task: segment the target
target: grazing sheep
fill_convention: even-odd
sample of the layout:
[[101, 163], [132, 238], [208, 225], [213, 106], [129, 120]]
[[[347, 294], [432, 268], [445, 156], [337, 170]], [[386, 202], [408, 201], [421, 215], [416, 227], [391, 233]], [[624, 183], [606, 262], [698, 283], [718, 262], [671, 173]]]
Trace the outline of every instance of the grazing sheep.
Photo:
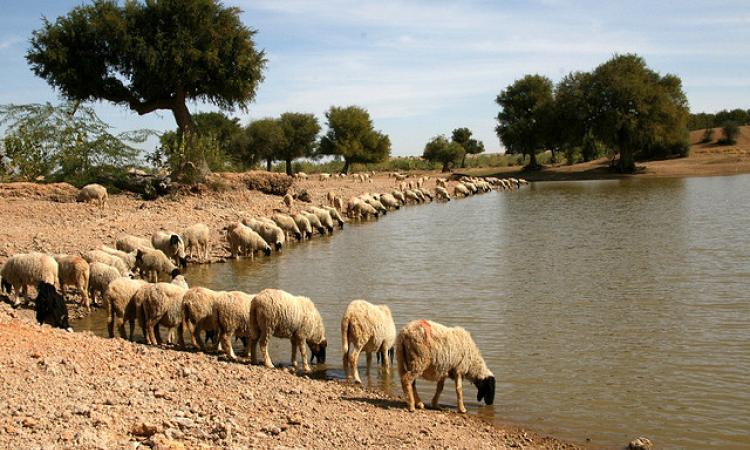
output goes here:
[[455, 382], [458, 410], [462, 413], [466, 412], [463, 401], [462, 383], [463, 377], [473, 382], [478, 390], [477, 401], [484, 400], [487, 405], [493, 404], [495, 393], [495, 377], [487, 367], [476, 345], [468, 332], [460, 327], [447, 327], [435, 322], [424, 320], [417, 320], [409, 323], [401, 329], [397, 338], [396, 351], [401, 382], [409, 411], [414, 411], [416, 407], [423, 410], [424, 404], [420, 399], [416, 389], [416, 379], [420, 376], [428, 380], [437, 381], [437, 388], [432, 401], [432, 407], [439, 408], [439, 399], [446, 378], [451, 377]]
[[41, 325], [47, 322], [54, 327], [66, 329], [72, 331], [70, 327], [67, 308], [63, 296], [56, 292], [54, 285], [44, 282], [40, 282], [37, 286], [37, 296], [35, 300], [36, 316], [37, 322]]
[[324, 208], [330, 215], [330, 217], [338, 223], [340, 229], [343, 229], [344, 227], [345, 222], [343, 218], [336, 209], [335, 207], [327, 206], [323, 206], [323, 210]]
[[201, 287], [195, 287], [188, 290], [183, 297], [183, 327], [187, 329], [192, 344], [195, 348], [205, 351], [205, 344], [200, 335], [201, 331], [214, 332], [218, 332], [218, 325], [216, 311], [216, 303], [224, 291], [215, 291]]
[[437, 178], [436, 181], [436, 186], [439, 187], [446, 188], [446, 190], [448, 186], [447, 182], [447, 179], [441, 178]]
[[270, 217], [276, 225], [283, 230], [287, 234], [287, 238], [293, 235], [297, 241], [302, 241], [302, 235], [300, 230], [297, 224], [294, 219], [290, 216], [285, 214], [277, 213]]
[[136, 317], [136, 305], [134, 299], [135, 293], [143, 286], [148, 284], [143, 280], [132, 279], [128, 277], [120, 277], [111, 281], [104, 294], [104, 299], [108, 306], [108, 329], [109, 337], [113, 339], [115, 327], [119, 330], [119, 334], [122, 339], [128, 339], [125, 328], [125, 321], [128, 321], [130, 326], [130, 340], [132, 341], [134, 337], [134, 329]]
[[335, 192], [333, 191], [329, 191], [327, 194], [327, 200], [329, 204], [329, 205], [333, 205], [335, 200], [337, 197]]
[[151, 240], [154, 249], [160, 250], [176, 264], [183, 268], [188, 266], [185, 254], [185, 244], [183, 238], [179, 235], [173, 232], [165, 230], [160, 230], [153, 233]]
[[0, 275], [2, 291], [10, 293], [14, 289], [17, 297], [14, 303], [14, 307], [19, 305], [18, 295], [22, 295], [26, 304], [29, 300], [28, 293], [28, 286], [37, 286], [37, 284], [42, 282], [50, 284], [54, 286], [58, 283], [58, 265], [54, 258], [45, 254], [37, 253], [30, 253], [26, 254], [18, 254], [11, 257], [7, 260], [0, 270]]
[[[239, 337], [252, 338], [253, 332], [253, 323], [251, 319], [251, 307], [254, 301], [255, 296], [238, 291], [231, 291], [222, 294], [216, 301], [215, 306], [215, 310], [217, 325], [219, 333], [219, 342], [227, 357], [231, 359], [236, 359], [232, 344], [232, 338], [235, 336]], [[254, 346], [246, 343], [243, 356], [247, 356], [251, 347], [254, 351]], [[251, 360], [255, 361], [255, 352]]]
[[292, 195], [288, 193], [283, 197], [283, 201], [287, 208], [291, 209], [294, 203], [294, 199]]
[[308, 221], [312, 227], [316, 229], [321, 236], [326, 234], [326, 229], [323, 225], [318, 217], [314, 214], [306, 211], [302, 211], [301, 213]]
[[280, 290], [272, 289], [266, 289], [257, 294], [252, 302], [250, 313], [250, 346], [255, 360], [255, 346], [259, 343], [266, 367], [274, 367], [268, 351], [268, 344], [271, 336], [282, 338], [289, 338], [292, 344], [291, 362], [293, 367], [297, 368], [297, 350], [299, 349], [302, 359], [304, 371], [309, 372], [305, 342], [309, 345], [313, 358], [317, 359], [318, 363], [325, 363], [325, 351], [327, 344], [323, 322], [321, 317], [313, 302], [309, 298], [296, 296]]
[[454, 188], [454, 196], [459, 197], [457, 196], [466, 197], [471, 195], [471, 191], [464, 185], [459, 183]]
[[377, 352], [387, 371], [389, 364], [389, 357], [393, 357], [393, 348], [396, 337], [396, 329], [389, 306], [383, 305], [375, 305], [363, 300], [354, 300], [348, 306], [341, 321], [341, 332], [344, 370], [348, 381], [353, 376], [356, 383], [361, 383], [357, 366], [358, 357], [362, 351], [366, 352], [367, 366], [367, 374], [369, 378], [373, 351]]
[[64, 298], [66, 285], [72, 285], [76, 287], [82, 297], [83, 303], [87, 309], [90, 309], [90, 303], [88, 293], [90, 273], [89, 264], [82, 258], [78, 256], [62, 255], [58, 255], [54, 257], [58, 265], [58, 274], [60, 286], [60, 292]]
[[122, 259], [118, 257], [101, 250], [93, 250], [84, 254], [82, 258], [90, 264], [98, 262], [106, 264], [114, 268], [123, 276], [129, 275], [130, 270]]
[[130, 271], [135, 267], [135, 252], [130, 253], [118, 250], [114, 248], [109, 247], [105, 245], [100, 246], [100, 250], [113, 256], [120, 258], [125, 264]]
[[244, 218], [241, 222], [260, 235], [268, 244], [273, 246], [277, 252], [281, 250], [286, 240], [286, 236], [283, 230], [272, 221], [265, 218], [261, 220], [249, 218]]
[[405, 174], [401, 174], [398, 173], [394, 174], [394, 176], [397, 181], [402, 181], [406, 179], [407, 177], [407, 175]]
[[121, 235], [116, 241], [116, 249], [128, 253], [133, 253], [139, 250], [149, 250], [154, 248], [151, 243], [148, 239], [129, 235]]
[[391, 194], [386, 193], [380, 196], [380, 202], [387, 208], [391, 209], [391, 210], [395, 209], [396, 210], [400, 209], [401, 204], [398, 199]]
[[89, 266], [89, 286], [88, 284], [89, 294], [94, 304], [98, 305], [97, 294], [102, 297], [103, 297], [111, 282], [123, 276], [117, 269], [107, 264], [94, 261]]
[[326, 173], [322, 173], [320, 174], [319, 175], [319, 181], [326, 181], [330, 178], [330, 174]]
[[463, 184], [472, 194], [476, 194], [478, 191], [478, 189], [474, 183], [470, 182], [463, 182]]
[[225, 227], [227, 240], [230, 246], [230, 250], [232, 258], [238, 258], [239, 255], [248, 256], [253, 260], [255, 251], [263, 251], [266, 256], [271, 255], [271, 248], [265, 240], [260, 235], [250, 228], [239, 222], [235, 222]]
[[312, 238], [313, 231], [312, 226], [306, 216], [300, 213], [297, 213], [292, 216], [295, 222], [303, 236], [308, 239]]
[[447, 190], [443, 187], [438, 185], [435, 189], [435, 194], [437, 199], [443, 199], [447, 201], [450, 201], [450, 195]]
[[316, 216], [323, 227], [325, 227], [328, 233], [332, 233], [334, 229], [334, 224], [333, 219], [328, 211], [324, 209], [311, 206], [308, 211]]
[[391, 192], [391, 195], [398, 200], [401, 204], [405, 204], [406, 202], [405, 196], [404, 195], [402, 191], [395, 190]]
[[97, 203], [101, 208], [105, 207], [108, 200], [108, 196], [106, 188], [98, 184], [88, 184], [79, 190], [76, 199], [77, 202], [90, 202]]
[[161, 250], [154, 249], [150, 250], [138, 250], [136, 254], [136, 267], [145, 275], [144, 278], [153, 283], [157, 282], [160, 273], [167, 274], [172, 278], [180, 275], [180, 270]]
[[[150, 345], [163, 344], [159, 331], [159, 325], [168, 327], [170, 337], [174, 328], [178, 328], [178, 340], [181, 348], [185, 348], [183, 335], [182, 314], [183, 310], [182, 299], [187, 289], [172, 283], [157, 283], [143, 286], [140, 290], [145, 290], [142, 297], [142, 308], [145, 324], [146, 342]], [[171, 345], [171, 339], [168, 340]]]
[[339, 197], [336, 197], [333, 202], [333, 205], [336, 210], [337, 208], [337, 211], [343, 211], [344, 206], [343, 201], [343, 199]]
[[423, 202], [423, 199], [414, 191], [410, 189], [407, 189], [404, 193], [405, 197], [407, 201], [411, 201], [415, 203], [419, 203]]
[[199, 259], [204, 262], [209, 259], [210, 243], [210, 230], [206, 224], [199, 223], [191, 226], [183, 230], [182, 237], [184, 241], [185, 249], [191, 259], [193, 256], [193, 251], [197, 252]]

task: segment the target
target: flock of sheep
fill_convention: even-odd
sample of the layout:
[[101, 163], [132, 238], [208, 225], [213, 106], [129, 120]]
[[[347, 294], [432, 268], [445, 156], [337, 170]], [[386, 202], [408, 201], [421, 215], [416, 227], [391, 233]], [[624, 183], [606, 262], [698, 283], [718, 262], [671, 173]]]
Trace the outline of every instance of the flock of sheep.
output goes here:
[[[263, 365], [274, 367], [267, 348], [270, 337], [289, 338], [292, 344], [291, 365], [297, 369], [297, 351], [300, 355], [304, 371], [309, 371], [307, 348], [311, 351], [310, 362], [325, 363], [327, 341], [321, 316], [311, 299], [268, 288], [255, 295], [236, 291], [215, 291], [202, 287], [189, 287], [181, 272], [190, 256], [207, 261], [211, 245], [209, 227], [197, 223], [179, 233], [163, 230], [156, 231], [149, 239], [128, 235], [119, 236], [114, 247], [104, 246], [80, 255], [14, 254], [0, 269], [2, 291], [10, 295], [15, 290], [17, 306], [21, 295], [28, 304], [28, 286], [36, 287], [37, 321], [69, 329], [64, 296], [67, 286], [75, 287], [80, 293], [86, 308], [100, 299], [108, 305], [108, 336], [114, 337], [116, 328], [121, 338], [133, 340], [136, 320], [140, 325], [148, 345], [163, 344], [160, 327], [168, 328], [168, 342], [172, 343], [175, 329], [180, 346], [185, 348], [183, 332], [186, 328], [193, 347], [207, 351], [201, 332], [214, 340], [213, 350], [224, 352], [228, 358], [234, 359], [233, 338], [242, 338], [245, 356], [257, 362], [259, 346]], [[395, 356], [409, 410], [425, 407], [414, 386], [418, 376], [437, 382], [437, 390], [431, 404], [436, 408], [446, 377], [455, 380], [459, 411], [464, 412], [462, 378], [472, 381], [478, 389], [477, 400], [493, 404], [496, 382], [468, 332], [459, 327], [450, 328], [424, 319], [410, 322], [397, 334], [389, 307], [355, 299], [348, 307], [340, 323], [345, 377], [361, 383], [357, 367], [360, 352], [366, 352], [368, 374], [374, 352], [386, 371]], [[336, 225], [343, 228], [345, 221], [342, 214], [352, 220], [376, 217], [407, 204], [434, 200], [450, 200], [448, 179], [436, 178], [433, 191], [424, 188], [428, 176], [409, 181], [403, 175], [393, 174], [399, 187], [390, 193], [376, 194], [368, 193], [343, 201], [332, 192], [327, 195], [329, 205], [309, 206], [295, 214], [276, 213], [270, 218], [244, 218], [223, 228], [231, 255], [235, 257], [280, 251], [290, 239], [310, 239], [316, 231], [320, 234], [332, 233]], [[463, 197], [496, 189], [515, 189], [527, 183], [523, 180], [490, 178], [482, 179], [465, 177], [453, 186], [453, 196]], [[106, 206], [106, 188], [95, 185], [82, 188], [79, 198]], [[288, 194], [283, 200], [290, 209], [295, 200]], [[365, 183], [370, 175], [360, 174], [354, 179]], [[170, 277], [172, 282], [159, 282], [159, 277]], [[125, 329], [125, 321], [129, 323], [129, 337]]]

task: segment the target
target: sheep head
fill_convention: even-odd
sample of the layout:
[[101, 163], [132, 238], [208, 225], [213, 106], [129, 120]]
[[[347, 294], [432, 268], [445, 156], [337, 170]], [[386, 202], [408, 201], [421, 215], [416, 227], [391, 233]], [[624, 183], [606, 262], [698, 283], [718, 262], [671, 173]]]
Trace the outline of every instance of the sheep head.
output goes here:
[[477, 401], [482, 401], [483, 398], [487, 405], [492, 405], [494, 401], [495, 393], [495, 387], [496, 381], [494, 376], [490, 376], [476, 381], [474, 383], [478, 390], [477, 397]]
[[327, 340], [323, 339], [321, 342], [317, 343], [310, 341], [307, 342], [309, 349], [310, 347], [311, 355], [310, 361], [311, 363], [316, 359], [318, 364], [325, 364], [326, 354]]

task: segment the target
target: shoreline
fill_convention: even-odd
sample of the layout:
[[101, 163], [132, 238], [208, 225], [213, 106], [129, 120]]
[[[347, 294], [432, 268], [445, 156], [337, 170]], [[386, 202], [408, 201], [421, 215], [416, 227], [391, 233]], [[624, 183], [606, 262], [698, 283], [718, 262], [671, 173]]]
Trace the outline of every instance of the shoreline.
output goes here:
[[[0, 305], [0, 342], [6, 347], [1, 358], [10, 369], [3, 374], [5, 402], [22, 406], [0, 411], [0, 428], [7, 431], [0, 441], [6, 447], [23, 446], [31, 441], [41, 444], [118, 447], [152, 444], [159, 439], [166, 448], [181, 448], [180, 440], [193, 446], [219, 446], [233, 445], [270, 447], [302, 441], [306, 447], [394, 445], [480, 448], [582, 448], [578, 445], [524, 430], [523, 426], [488, 422], [475, 415], [461, 415], [452, 410], [407, 413], [403, 400], [389, 394], [336, 381], [309, 380], [305, 375], [290, 375], [286, 369], [267, 370], [260, 367], [232, 363], [198, 352], [169, 351], [116, 339], [99, 338], [88, 332], [70, 334], [33, 324], [33, 309], [14, 310], [4, 303]], [[128, 195], [112, 195], [108, 209], [101, 210], [91, 205], [59, 201], [71, 193], [70, 186], [25, 184], [17, 186], [0, 185], [0, 258], [27, 251], [76, 254], [110, 243], [121, 233], [147, 235], [162, 226], [179, 230], [198, 221], [206, 222], [215, 234], [224, 224], [244, 214], [268, 215], [282, 206], [282, 198], [240, 188], [169, 197], [147, 203]], [[240, 376], [255, 387], [251, 399], [270, 397], [260, 412], [246, 406], [239, 413], [234, 404], [216, 412], [200, 398], [206, 389], [225, 389], [222, 379]], [[345, 198], [362, 192], [389, 191], [398, 183], [380, 174], [370, 183], [355, 183], [351, 179], [295, 182], [295, 188], [307, 189], [316, 205], [332, 190]], [[119, 411], [120, 400], [99, 392], [113, 387], [130, 392], [119, 396], [131, 406], [135, 397], [142, 411]], [[296, 396], [311, 398], [307, 388], [326, 397], [326, 402], [304, 401], [289, 409]], [[210, 395], [222, 404], [245, 400], [244, 394], [230, 401], [233, 389]], [[181, 371], [186, 361], [190, 364], [189, 375], [195, 374], [203, 384], [197, 388]], [[206, 417], [230, 423], [229, 427], [214, 424], [202, 429], [197, 423]], [[226, 255], [224, 245], [214, 245], [211, 255], [215, 263]], [[72, 321], [87, 314], [85, 310], [72, 306], [68, 297]], [[189, 403], [198, 402], [202, 407], [185, 409], [183, 392], [189, 392]], [[44, 386], [45, 401], [39, 402], [38, 383]], [[146, 390], [142, 389], [144, 374], [153, 379]], [[60, 428], [55, 424], [72, 420], [73, 427]], [[32, 371], [32, 382], [17, 386]], [[323, 436], [335, 422], [333, 438]], [[336, 420], [343, 417], [363, 418], [353, 422]], [[89, 372], [76, 369], [91, 364]], [[272, 425], [258, 423], [265, 417]], [[127, 354], [127, 362], [115, 355]]]

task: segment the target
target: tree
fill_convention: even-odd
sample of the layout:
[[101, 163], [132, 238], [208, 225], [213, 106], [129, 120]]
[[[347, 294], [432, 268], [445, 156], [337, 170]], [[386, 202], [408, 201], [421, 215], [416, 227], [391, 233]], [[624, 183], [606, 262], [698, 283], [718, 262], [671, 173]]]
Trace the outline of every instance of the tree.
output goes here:
[[464, 156], [465, 152], [463, 147], [455, 141], [451, 142], [444, 136], [440, 135], [432, 138], [425, 146], [422, 157], [431, 162], [437, 162], [442, 164], [442, 172], [450, 172], [451, 166], [455, 166]]
[[188, 134], [195, 126], [187, 105], [188, 100], [212, 103], [223, 109], [246, 108], [254, 99], [266, 62], [264, 52], [256, 50], [253, 38], [255, 32], [241, 23], [239, 8], [223, 7], [217, 0], [194, 0], [128, 1], [121, 5], [115, 0], [97, 0], [92, 4], [77, 7], [53, 23], [44, 18], [43, 27], [33, 33], [30, 49], [26, 57], [34, 73], [45, 80], [69, 99], [76, 101], [94, 101], [103, 100], [126, 106], [141, 115], [158, 110], [170, 110], [183, 134]]
[[365, 109], [355, 106], [347, 107], [331, 107], [326, 114], [328, 129], [327, 133], [320, 140], [320, 155], [337, 155], [343, 157], [345, 162], [341, 173], [348, 173], [351, 164], [358, 163], [364, 164], [381, 162], [389, 157], [391, 144], [388, 136], [378, 131], [374, 130], [372, 121], [369, 114]]
[[[252, 165], [253, 159], [249, 164], [245, 161], [247, 145], [243, 131], [238, 118], [230, 118], [220, 112], [209, 112], [205, 113], [199, 113], [192, 116], [194, 123], [193, 133], [194, 137], [201, 137], [200, 141], [204, 144], [210, 140], [225, 161], [214, 161], [209, 166], [224, 166], [229, 163], [236, 162], [243, 166]], [[162, 146], [166, 149], [173, 149], [181, 143], [187, 144], [188, 140], [179, 128], [175, 131], [165, 132], [160, 138]], [[179, 166], [179, 158], [169, 165]], [[199, 145], [196, 141], [189, 144]]]
[[148, 130], [138, 130], [116, 134], [111, 133], [109, 125], [100, 120], [92, 108], [73, 102], [69, 102], [56, 106], [50, 104], [0, 105], [0, 126], [6, 127], [0, 150], [4, 157], [3, 165], [18, 177], [28, 180], [52, 176], [79, 184], [96, 178], [97, 172], [110, 168], [119, 168], [134, 163], [139, 152], [133, 145], [144, 142], [152, 132]]
[[320, 131], [320, 126], [317, 120], [313, 114], [287, 112], [281, 115], [279, 121], [284, 137], [284, 145], [279, 147], [275, 159], [285, 161], [286, 165], [286, 173], [291, 176], [293, 174], [292, 165], [292, 160], [302, 157], [314, 157], [316, 154], [316, 142], [317, 136]]
[[637, 151], [642, 151], [646, 154], [680, 151], [687, 151], [687, 128], [688, 114], [687, 99], [682, 89], [680, 79], [673, 75], [661, 76], [656, 72], [648, 68], [642, 58], [633, 54], [617, 55], [596, 68], [593, 73], [588, 97], [593, 113], [593, 129], [598, 139], [619, 152], [617, 167], [619, 172], [632, 173], [635, 169], [635, 156]]
[[552, 82], [546, 77], [539, 75], [528, 75], [509, 86], [497, 96], [496, 103], [502, 108], [497, 117], [498, 125], [496, 129], [497, 134], [507, 149], [531, 156], [527, 169], [534, 170], [541, 168], [536, 159], [536, 154], [545, 144], [545, 135], [549, 113], [553, 101]]
[[[591, 113], [587, 98], [587, 94], [590, 84], [591, 74], [584, 72], [572, 72], [561, 79], [554, 89], [554, 101], [546, 125], [546, 146], [553, 150], [561, 150], [570, 155], [578, 147], [583, 148], [586, 137], [591, 134]], [[589, 161], [594, 154], [582, 149], [582, 154], [584, 161]]]
[[736, 144], [739, 133], [739, 127], [737, 123], [733, 121], [729, 121], [724, 123], [722, 127], [723, 135], [722, 139], [720, 141], [721, 144], [726, 145], [732, 145]]
[[485, 151], [484, 145], [482, 142], [472, 138], [472, 133], [470, 129], [464, 127], [454, 129], [452, 133], [452, 141], [461, 145], [464, 151], [464, 154], [461, 161], [461, 167], [464, 168], [467, 154], [478, 154]]
[[247, 145], [250, 153], [252, 153], [254, 158], [261, 159], [266, 161], [266, 170], [271, 171], [273, 162], [278, 156], [286, 145], [286, 139], [279, 119], [269, 118], [265, 118], [251, 122], [246, 128], [245, 132], [248, 139]]

